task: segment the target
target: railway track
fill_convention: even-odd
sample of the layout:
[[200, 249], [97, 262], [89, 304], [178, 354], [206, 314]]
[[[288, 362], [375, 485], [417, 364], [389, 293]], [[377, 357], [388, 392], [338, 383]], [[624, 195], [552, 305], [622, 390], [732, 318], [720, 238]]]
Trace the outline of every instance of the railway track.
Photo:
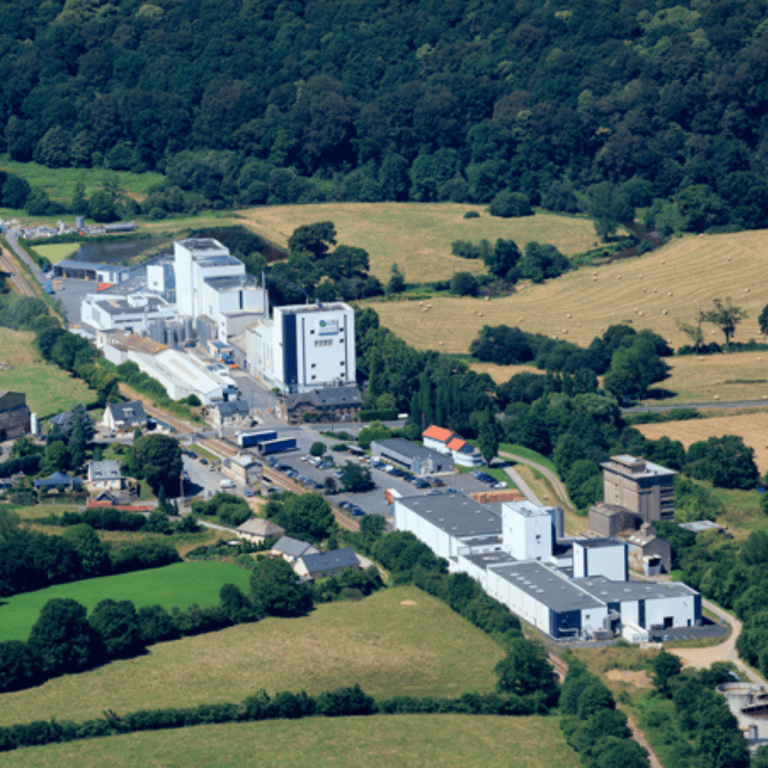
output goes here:
[[8, 281], [13, 288], [19, 295], [35, 298], [38, 297], [33, 290], [28, 284], [9, 255], [4, 250], [0, 255], [0, 271], [7, 273], [9, 276]]
[[[171, 426], [180, 434], [187, 435], [200, 431], [186, 421], [170, 415], [149, 403], [137, 393], [121, 384], [120, 391], [122, 395], [131, 399], [139, 398], [142, 402], [146, 413]], [[241, 453], [240, 449], [235, 445], [221, 438], [201, 437], [195, 442], [206, 450], [222, 459], [229, 459]], [[262, 472], [263, 477], [275, 485], [287, 491], [300, 495], [313, 492], [268, 465], [263, 465]], [[360, 528], [359, 523], [331, 504], [332, 511], [339, 526], [354, 532], [359, 532]]]

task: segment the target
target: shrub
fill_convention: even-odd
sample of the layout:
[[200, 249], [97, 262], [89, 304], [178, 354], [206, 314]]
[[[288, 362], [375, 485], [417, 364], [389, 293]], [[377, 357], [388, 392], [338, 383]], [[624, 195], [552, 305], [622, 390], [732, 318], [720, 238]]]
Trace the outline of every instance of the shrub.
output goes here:
[[533, 211], [530, 205], [528, 198], [524, 195], [507, 189], [500, 192], [496, 195], [490, 204], [489, 209], [489, 213], [493, 216], [507, 218], [533, 215]]

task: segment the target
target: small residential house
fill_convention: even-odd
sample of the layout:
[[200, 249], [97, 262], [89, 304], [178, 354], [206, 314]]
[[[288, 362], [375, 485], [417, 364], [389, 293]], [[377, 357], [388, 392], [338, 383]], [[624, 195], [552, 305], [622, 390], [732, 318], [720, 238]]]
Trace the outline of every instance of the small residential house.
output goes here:
[[244, 400], [231, 400], [229, 401], [218, 401], [211, 403], [209, 410], [209, 415], [214, 426], [218, 428], [239, 427], [250, 427], [251, 423], [250, 410], [248, 403]]
[[360, 563], [353, 549], [349, 547], [341, 549], [333, 550], [326, 552], [317, 552], [313, 554], [303, 554], [294, 564], [294, 571], [301, 577], [305, 579], [321, 578], [334, 576], [348, 569], [360, 569]]
[[452, 456], [455, 464], [468, 467], [481, 466], [485, 463], [480, 453], [472, 446], [455, 433], [451, 431], [437, 426], [432, 425], [422, 433], [422, 440], [425, 447], [446, 455]]
[[98, 490], [117, 491], [121, 490], [123, 481], [118, 460], [105, 460], [103, 461], [91, 461], [88, 466], [87, 482], [90, 490]]
[[288, 536], [283, 536], [273, 547], [271, 551], [273, 555], [281, 557], [293, 566], [303, 555], [316, 554], [320, 551], [306, 542], [294, 539]]
[[146, 416], [143, 405], [140, 400], [124, 403], [108, 404], [103, 417], [102, 424], [111, 431], [120, 432], [133, 431], [136, 426], [142, 428], [146, 426]]
[[269, 520], [253, 517], [237, 527], [237, 538], [256, 544], [262, 543], [267, 539], [284, 537], [285, 529]]
[[78, 477], [74, 476], [70, 476], [61, 472], [54, 472], [49, 477], [35, 480], [34, 485], [35, 489], [64, 486], [70, 489], [80, 488], [82, 484], [82, 480]]

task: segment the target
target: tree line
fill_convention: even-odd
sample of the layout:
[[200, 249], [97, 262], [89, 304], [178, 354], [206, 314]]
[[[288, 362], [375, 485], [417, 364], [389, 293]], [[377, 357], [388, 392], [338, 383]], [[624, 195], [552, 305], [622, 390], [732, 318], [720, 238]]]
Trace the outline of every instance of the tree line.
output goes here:
[[648, 207], [647, 223], [661, 232], [729, 226], [765, 227], [768, 204], [764, 152], [766, 13], [764, 2], [735, 5], [725, 0], [669, 8], [655, 1], [641, 8], [581, 0], [557, 11], [541, 0], [522, 5], [509, 0], [437, 7], [423, 0], [407, 5], [362, 5], [340, 0], [330, 8], [317, 0], [288, 8], [271, 1], [257, 6], [232, 0], [215, 6], [182, 1], [171, 6], [128, 4], [102, 14], [96, 6], [11, 0], [0, 25], [3, 52], [0, 103], [2, 147], [15, 161], [35, 160], [47, 166], [165, 171], [168, 183], [153, 193], [152, 213], [201, 200], [212, 206], [340, 200], [456, 200], [490, 204], [495, 198], [564, 211], [587, 210], [606, 234], [638, 206]]

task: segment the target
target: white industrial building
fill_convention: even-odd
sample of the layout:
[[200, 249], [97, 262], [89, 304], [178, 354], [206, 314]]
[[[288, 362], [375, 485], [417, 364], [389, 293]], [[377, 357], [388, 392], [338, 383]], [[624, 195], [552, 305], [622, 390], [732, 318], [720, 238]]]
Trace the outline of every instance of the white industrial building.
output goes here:
[[159, 296], [147, 291], [125, 295], [108, 293], [92, 294], [85, 297], [81, 304], [81, 318], [83, 323], [96, 331], [111, 330], [125, 330], [138, 334], [147, 332], [152, 322], [158, 320], [173, 320], [176, 316], [176, 307]]
[[284, 393], [302, 393], [328, 386], [354, 386], [356, 382], [356, 369], [354, 319], [354, 310], [346, 304], [339, 302], [323, 304], [319, 302], [314, 304], [274, 307], [272, 320], [266, 317], [255, 322], [247, 331], [247, 343], [249, 370], [256, 373], [272, 386], [277, 387]]
[[464, 496], [447, 494], [393, 499], [395, 528], [410, 532], [448, 562], [450, 571], [467, 573], [481, 584], [486, 593], [503, 603], [527, 622], [554, 638], [609, 638], [620, 632], [630, 641], [648, 640], [649, 631], [680, 627], [693, 627], [701, 624], [701, 598], [699, 593], [684, 584], [628, 581], [628, 546], [619, 539], [566, 539], [563, 535], [562, 508], [538, 507], [527, 501], [504, 502], [499, 513]]
[[206, 405], [215, 400], [226, 399], [236, 396], [237, 387], [224, 366], [207, 364], [194, 355], [171, 349], [166, 349], [156, 354], [149, 354], [132, 350], [127, 352], [128, 360], [136, 363], [140, 370], [161, 383], [172, 400], [182, 399], [194, 394]]

